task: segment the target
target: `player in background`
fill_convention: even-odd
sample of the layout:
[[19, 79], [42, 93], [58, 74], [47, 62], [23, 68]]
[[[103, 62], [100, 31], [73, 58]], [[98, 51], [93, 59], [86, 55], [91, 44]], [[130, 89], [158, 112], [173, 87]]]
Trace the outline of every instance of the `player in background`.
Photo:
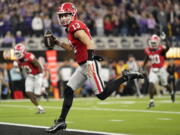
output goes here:
[[[133, 55], [129, 55], [128, 58], [127, 64], [128, 66], [128, 70], [134, 72], [136, 72], [140, 70], [137, 62], [134, 56]], [[138, 80], [136, 79], [133, 80], [135, 87], [135, 89], [137, 97], [142, 97], [140, 90], [140, 85]]]
[[14, 50], [14, 54], [17, 60], [14, 63], [15, 65], [19, 67], [19, 68], [23, 73], [24, 71], [26, 75], [25, 86], [25, 91], [27, 95], [31, 101], [36, 107], [38, 111], [36, 112], [39, 113], [43, 113], [45, 112], [43, 107], [40, 105], [39, 104], [37, 99], [36, 96], [40, 96], [41, 92], [41, 89], [43, 78], [42, 74], [43, 70], [41, 66], [33, 54], [26, 51], [25, 46], [23, 44], [19, 43], [20, 44], [15, 45]]
[[[155, 106], [154, 101], [154, 95], [156, 91], [156, 86], [159, 85], [159, 81], [163, 87], [164, 86], [167, 90], [171, 92], [171, 99], [173, 103], [175, 100], [174, 92], [171, 89], [168, 85], [167, 81], [168, 77], [168, 74], [166, 70], [163, 66], [164, 66], [165, 56], [165, 55], [169, 48], [169, 44], [166, 40], [166, 46], [161, 44], [161, 38], [158, 36], [154, 34], [155, 35], [152, 35], [149, 41], [149, 43], [148, 47], [146, 47], [144, 51], [146, 56], [143, 65], [143, 69], [148, 61], [150, 60], [151, 64], [151, 65], [148, 78], [149, 80], [149, 91], [150, 101], [148, 107], [149, 108], [153, 107]], [[165, 36], [164, 34], [161, 36], [163, 40], [164, 38], [165, 40]]]
[[167, 72], [169, 73], [168, 77], [168, 81], [169, 85], [173, 91], [175, 95], [176, 91], [176, 85], [175, 87], [176, 83], [175, 85], [176, 81], [176, 67], [175, 63], [173, 59], [172, 58], [169, 62], [168, 66], [167, 67]]
[[73, 102], [73, 95], [74, 91], [82, 86], [87, 79], [89, 80], [93, 88], [93, 90], [96, 95], [100, 100], [104, 100], [105, 99], [109, 96], [116, 90], [119, 88], [119, 85], [129, 80], [132, 80], [136, 78], [143, 78], [143, 75], [137, 72], [135, 73], [127, 73], [124, 75], [107, 83], [107, 85], [105, 86], [100, 73], [101, 66], [99, 61], [101, 60], [100, 56], [94, 56], [95, 45], [91, 37], [90, 31], [89, 30], [85, 24], [81, 21], [77, 19], [77, 10], [73, 4], [71, 3], [65, 3], [63, 4], [57, 8], [57, 15], [59, 23], [63, 26], [66, 27], [67, 37], [69, 42], [65, 42], [61, 40], [57, 40], [52, 34], [48, 33], [45, 34], [45, 44], [51, 42], [55, 43], [56, 45], [65, 49], [66, 50], [70, 51], [74, 51], [76, 62], [80, 65], [70, 78], [64, 91], [64, 99], [62, 108], [61, 113], [59, 117], [55, 122], [53, 126], [46, 130], [47, 132], [52, 133], [56, 132], [61, 129], [61, 130], [66, 128], [66, 124], [65, 120]]

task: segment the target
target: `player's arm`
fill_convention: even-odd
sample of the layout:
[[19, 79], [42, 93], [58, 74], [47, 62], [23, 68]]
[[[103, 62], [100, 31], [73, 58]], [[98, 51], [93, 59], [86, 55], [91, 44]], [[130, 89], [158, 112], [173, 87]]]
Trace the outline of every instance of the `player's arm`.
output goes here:
[[57, 41], [57, 46], [58, 46], [68, 51], [72, 51], [73, 49], [72, 45], [69, 43], [64, 41], [58, 40]]
[[95, 49], [95, 44], [94, 43], [89, 37], [84, 30], [79, 30], [74, 33], [74, 37], [78, 39], [85, 45], [86, 45], [86, 46], [88, 50], [92, 50]]
[[33, 66], [37, 67], [39, 70], [41, 74], [43, 71], [42, 67], [36, 58], [34, 58], [31, 62]]
[[144, 63], [143, 64], [142, 69], [144, 69], [146, 65], [149, 60], [149, 57], [146, 55], [144, 59]]
[[84, 45], [86, 45], [88, 53], [88, 60], [93, 60], [94, 58], [94, 54], [95, 44], [94, 43], [86, 33], [84, 30], [79, 30], [74, 33], [74, 37], [81, 41]]
[[166, 52], [169, 50], [170, 46], [170, 42], [167, 40], [166, 35], [163, 31], [160, 36], [161, 37], [161, 41], [162, 39], [165, 43], [165, 45], [163, 45], [163, 49], [164, 48], [161, 54], [165, 56]]

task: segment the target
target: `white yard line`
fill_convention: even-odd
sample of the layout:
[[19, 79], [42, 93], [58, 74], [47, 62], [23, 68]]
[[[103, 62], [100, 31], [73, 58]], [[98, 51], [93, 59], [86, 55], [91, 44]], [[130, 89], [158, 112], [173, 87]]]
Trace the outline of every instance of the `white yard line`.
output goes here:
[[[98, 102], [97, 104], [101, 105], [105, 105], [118, 104], [130, 104], [143, 103], [148, 103], [148, 101], [134, 101], [129, 100], [125, 101], [106, 101]], [[172, 101], [170, 100], [164, 100], [156, 101], [155, 99], [155, 103], [156, 102], [159, 104], [172, 104]], [[180, 101], [176, 101], [175, 104], [180, 104]]]
[[108, 121], [115, 122], [123, 122], [125, 120], [110, 120]]
[[[136, 102], [146, 102], [144, 101], [133, 101], [133, 99], [145, 99], [149, 97], [147, 96], [142, 97], [144, 98], [138, 98], [135, 96], [128, 96], [117, 98], [112, 96], [110, 97], [105, 101], [110, 102], [108, 101], [113, 102], [109, 100], [112, 100], [110, 99], [115, 100], [126, 100]], [[0, 100], [0, 104], [2, 102], [28, 102], [31, 100], [27, 99], [22, 99], [16, 100], [12, 99], [9, 99], [5, 100]], [[74, 99], [78, 101], [81, 100], [79, 101], [83, 100], [87, 101], [88, 100], [96, 100], [101, 102], [98, 98], [94, 97], [89, 97], [83, 98], [79, 97]], [[168, 100], [168, 98], [170, 102], [171, 101], [170, 98], [170, 96], [169, 96], [164, 95], [160, 97], [156, 97], [157, 99]], [[64, 99], [62, 98], [58, 99], [50, 98], [49, 101], [60, 101]], [[45, 101], [46, 103], [46, 100], [45, 99], [41, 99], [41, 101]], [[175, 97], [180, 97], [180, 95], [175, 95], [177, 96]], [[180, 94], [180, 90], [179, 93]]]
[[[139, 112], [148, 113], [152, 113], [167, 114], [175, 114], [180, 115], [180, 112], [166, 111], [161, 111], [153, 110], [155, 111], [149, 110], [145, 110], [129, 109], [122, 109], [106, 108], [92, 107], [86, 108], [88, 107], [84, 108], [86, 107], [72, 107], [72, 110], [76, 110], [89, 111], [106, 111], [121, 112]], [[17, 108], [31, 108], [35, 106], [16, 105], [4, 104], [0, 104], [0, 107], [5, 107], [10, 108], [8, 107]], [[46, 108], [51, 109], [58, 109], [61, 107], [55, 106], [43, 106], [46, 110]]]
[[159, 120], [173, 120], [170, 118], [156, 118]]
[[[103, 132], [92, 131], [86, 130], [72, 129], [66, 129], [67, 131], [71, 131], [85, 133], [101, 134], [106, 135], [128, 135], [126, 134], [117, 133]], [[42, 126], [38, 126], [23, 124], [17, 124], [4, 122], [0, 122], [1, 125], [18, 126], [23, 127], [38, 128], [45, 128], [43, 129], [48, 128], [50, 127]]]

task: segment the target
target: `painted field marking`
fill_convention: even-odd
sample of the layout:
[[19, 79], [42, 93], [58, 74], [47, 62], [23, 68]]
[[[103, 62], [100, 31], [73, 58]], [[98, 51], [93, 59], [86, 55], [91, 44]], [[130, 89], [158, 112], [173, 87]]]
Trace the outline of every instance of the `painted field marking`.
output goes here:
[[[126, 134], [117, 133], [103, 132], [92, 131], [86, 130], [72, 129], [66, 129], [66, 131], [80, 132], [83, 133], [89, 133], [103, 135], [128, 135]], [[0, 122], [1, 125], [18, 126], [23, 127], [38, 128], [42, 128], [45, 129], [50, 127], [42, 126], [37, 126], [25, 124], [19, 124], [4, 122]]]
[[72, 121], [66, 121], [67, 124], [74, 124], [76, 122]]
[[158, 120], [173, 120], [170, 118], [158, 118]]
[[[144, 110], [128, 109], [121, 109], [105, 108], [96, 108], [92, 107], [94, 108], [90, 107], [88, 108], [80, 107], [72, 107], [72, 110], [76, 110], [87, 111], [106, 111], [121, 112], [138, 112], [149, 113], [153, 113], [168, 114], [175, 114], [180, 115], [180, 112], [166, 111], [156, 111], [158, 110], [154, 111], [148, 110]], [[21, 108], [31, 108], [34, 106], [16, 105], [4, 104], [0, 104], [0, 107], [6, 107], [10, 108], [8, 107]], [[59, 107], [55, 106], [43, 106], [46, 110], [46, 108], [51, 109], [59, 109]]]
[[[148, 102], [146, 101], [133, 101], [127, 100], [129, 101], [106, 101], [98, 102], [97, 104], [101, 105], [105, 105], [118, 104], [130, 104], [143, 103], [147, 103], [148, 105]], [[172, 101], [170, 100], [163, 100], [159, 101], [155, 101], [159, 104], [172, 104]], [[180, 104], [180, 101], [177, 101], [174, 103], [179, 104]]]
[[115, 122], [123, 122], [125, 120], [110, 120], [108, 121]]
[[113, 101], [109, 102], [99, 102], [98, 104], [102, 105], [111, 104], [134, 104], [138, 102], [135, 101]]

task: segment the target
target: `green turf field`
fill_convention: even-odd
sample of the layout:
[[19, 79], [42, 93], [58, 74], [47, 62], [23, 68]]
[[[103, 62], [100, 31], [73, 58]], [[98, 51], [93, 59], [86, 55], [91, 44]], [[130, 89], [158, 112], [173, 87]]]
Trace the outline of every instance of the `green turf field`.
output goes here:
[[[75, 98], [72, 109], [69, 114], [68, 119], [67, 117], [68, 128], [73, 129], [79, 129], [95, 131], [99, 131], [117, 133], [122, 133], [130, 135], [180, 135], [180, 96], [178, 96], [175, 103], [171, 103], [170, 98], [168, 97], [155, 98], [156, 102], [156, 107], [150, 110], [146, 109], [148, 102], [148, 97], [140, 98], [133, 97], [113, 98], [109, 98], [104, 101], [100, 101], [96, 98]], [[10, 100], [6, 101], [0, 101], [0, 122], [7, 122], [14, 123], [36, 125], [45, 126], [49, 126], [53, 123], [51, 122], [58, 117], [62, 104], [62, 100], [50, 100], [49, 102], [45, 101], [41, 101], [41, 103], [44, 107], [47, 113], [43, 114], [35, 114], [36, 110], [34, 106], [27, 100], [19, 101]]]

